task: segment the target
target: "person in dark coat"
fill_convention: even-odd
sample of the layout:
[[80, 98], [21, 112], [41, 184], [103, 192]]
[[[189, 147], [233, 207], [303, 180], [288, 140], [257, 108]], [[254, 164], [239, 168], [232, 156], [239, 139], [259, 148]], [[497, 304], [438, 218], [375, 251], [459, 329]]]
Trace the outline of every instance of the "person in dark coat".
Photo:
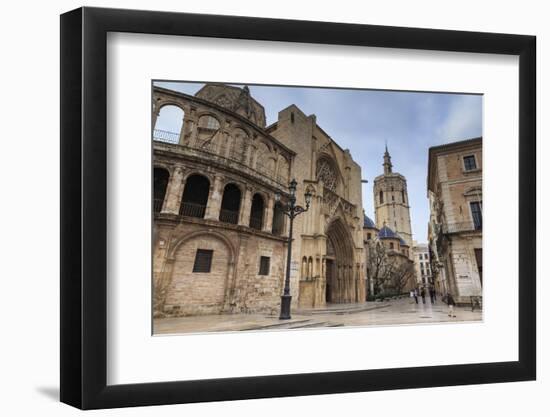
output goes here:
[[415, 303], [418, 304], [418, 291], [415, 287], [414, 292], [414, 296], [413, 294], [415, 301]]
[[429, 289], [429, 293], [431, 302], [431, 304], [434, 304], [435, 302], [435, 289], [434, 287], [430, 287]]
[[446, 296], [446, 300], [448, 307], [448, 316], [451, 317], [456, 317], [456, 315], [454, 313], [454, 308], [455, 304], [456, 304], [454, 299], [450, 293], [447, 293]]
[[421, 289], [420, 296], [421, 294], [423, 304], [425, 304], [426, 299], [425, 301], [426, 294], [425, 289], [423, 286]]

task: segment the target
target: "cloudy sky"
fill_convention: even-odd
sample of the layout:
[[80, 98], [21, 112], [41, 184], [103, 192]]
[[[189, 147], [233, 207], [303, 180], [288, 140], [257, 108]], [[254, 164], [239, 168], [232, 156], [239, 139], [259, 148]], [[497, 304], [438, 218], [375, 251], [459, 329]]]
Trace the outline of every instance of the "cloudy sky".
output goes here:
[[[382, 164], [385, 142], [392, 157], [393, 170], [405, 176], [407, 180], [412, 222], [413, 238], [420, 242], [426, 242], [429, 211], [426, 188], [428, 147], [482, 135], [482, 96], [475, 95], [389, 91], [263, 86], [249, 85], [251, 95], [264, 106], [268, 125], [276, 121], [278, 112], [291, 104], [297, 105], [306, 115], [315, 114], [319, 125], [344, 149], [349, 148], [354, 159], [362, 168], [362, 177], [369, 181], [363, 187], [363, 204], [366, 214], [374, 220], [372, 185], [375, 177], [383, 172]], [[160, 82], [156, 85], [193, 95], [202, 87], [203, 83], [186, 83]], [[170, 132], [174, 127], [163, 118], [156, 127]]]

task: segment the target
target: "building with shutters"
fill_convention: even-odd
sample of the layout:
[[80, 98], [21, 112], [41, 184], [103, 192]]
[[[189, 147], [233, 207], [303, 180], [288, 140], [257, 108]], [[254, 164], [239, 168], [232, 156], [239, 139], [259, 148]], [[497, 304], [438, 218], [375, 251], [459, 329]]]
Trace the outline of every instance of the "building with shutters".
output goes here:
[[480, 137], [429, 148], [428, 177], [427, 187], [430, 206], [430, 219], [428, 231], [429, 247], [432, 263], [432, 271], [437, 291], [441, 293], [450, 292], [458, 303], [471, 303], [471, 297], [478, 297], [482, 295], [482, 180], [483, 161], [482, 156], [482, 138]]
[[419, 243], [415, 241], [412, 249], [415, 266], [417, 286], [420, 287], [425, 287], [427, 288], [433, 286], [434, 283], [431, 271], [431, 262], [430, 260], [428, 244], [424, 243]]
[[[310, 209], [295, 219], [291, 271], [292, 306], [304, 308], [322, 307], [329, 303], [348, 303], [362, 301], [366, 298], [361, 185], [361, 170], [348, 151], [341, 148], [317, 123], [315, 115], [306, 115], [293, 104], [280, 111], [276, 122], [267, 127], [264, 107], [251, 96], [249, 89], [219, 84], [206, 84], [193, 96], [157, 86], [153, 87], [153, 271], [154, 315], [158, 317], [221, 313], [258, 312], [274, 313], [279, 310], [285, 272], [288, 230], [288, 220], [281, 209], [288, 196], [288, 184], [293, 177], [297, 180], [297, 204], [303, 205], [306, 190], [313, 194]], [[161, 130], [156, 122], [166, 115], [177, 117], [178, 129]], [[276, 203], [275, 193], [282, 195], [281, 203]]]

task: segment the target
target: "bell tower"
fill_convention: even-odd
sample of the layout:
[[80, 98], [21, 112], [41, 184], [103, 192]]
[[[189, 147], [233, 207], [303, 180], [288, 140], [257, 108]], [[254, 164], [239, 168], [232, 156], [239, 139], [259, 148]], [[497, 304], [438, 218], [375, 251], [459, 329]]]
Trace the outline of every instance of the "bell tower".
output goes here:
[[412, 249], [413, 244], [409, 203], [406, 178], [402, 175], [393, 171], [393, 167], [390, 154], [386, 145], [385, 151], [383, 157], [383, 173], [375, 178], [373, 188], [376, 225], [379, 229], [386, 225], [401, 236]]

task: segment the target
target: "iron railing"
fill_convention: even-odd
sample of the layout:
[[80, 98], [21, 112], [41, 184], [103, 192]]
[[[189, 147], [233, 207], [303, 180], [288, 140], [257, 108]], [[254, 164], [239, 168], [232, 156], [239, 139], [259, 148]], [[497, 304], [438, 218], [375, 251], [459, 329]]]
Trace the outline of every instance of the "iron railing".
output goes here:
[[162, 199], [155, 198], [153, 201], [153, 205], [154, 213], [160, 213], [160, 212], [162, 209], [164, 200]]
[[186, 202], [182, 202], [180, 207], [179, 214], [182, 216], [204, 218], [205, 213], [206, 209], [206, 205], [199, 204], [195, 203]]
[[221, 209], [220, 212], [219, 220], [222, 222], [233, 224], [237, 224], [238, 222], [239, 212], [237, 211], [228, 210], [224, 209]]
[[261, 230], [262, 226], [262, 217], [257, 217], [251, 216], [249, 226], [252, 228], [259, 230]]
[[458, 222], [454, 223], [442, 224], [442, 234], [448, 234], [464, 232], [475, 231], [482, 231], [482, 223], [475, 223], [470, 221], [468, 222]]
[[179, 142], [179, 134], [174, 132], [166, 131], [157, 129], [153, 129], [153, 139], [156, 141], [169, 143], [174, 144], [178, 144]]

